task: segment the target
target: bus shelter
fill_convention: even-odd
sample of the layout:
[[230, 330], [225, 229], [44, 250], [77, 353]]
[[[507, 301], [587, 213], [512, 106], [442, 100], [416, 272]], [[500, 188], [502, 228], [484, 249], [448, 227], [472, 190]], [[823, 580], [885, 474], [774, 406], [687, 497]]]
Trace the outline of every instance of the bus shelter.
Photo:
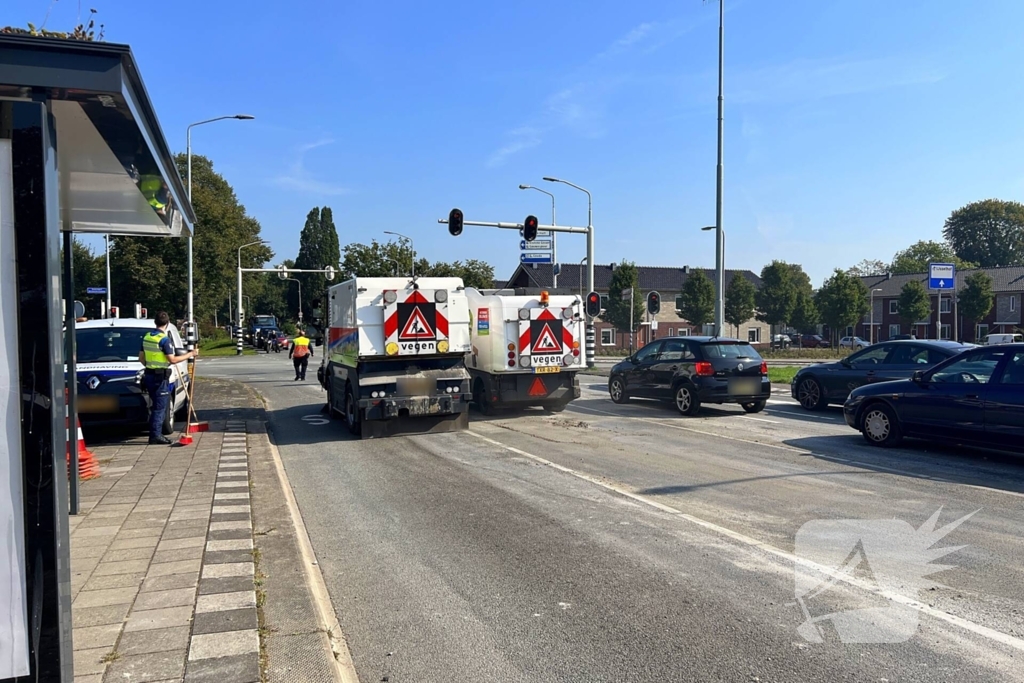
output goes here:
[[124, 45], [5, 34], [0, 36], [0, 485], [0, 613], [0, 681], [73, 681], [68, 514], [77, 510], [77, 467], [68, 486], [66, 419], [75, 435], [75, 359], [71, 236], [74, 232], [173, 237], [190, 234], [195, 218], [130, 48]]

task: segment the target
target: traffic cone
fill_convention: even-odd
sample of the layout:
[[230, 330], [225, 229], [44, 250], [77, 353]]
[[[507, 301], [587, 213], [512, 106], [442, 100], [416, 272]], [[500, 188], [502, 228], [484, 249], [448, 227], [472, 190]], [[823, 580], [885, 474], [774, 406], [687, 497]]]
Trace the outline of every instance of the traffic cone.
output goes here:
[[[80, 479], [85, 480], [96, 478], [100, 476], [100, 471], [98, 462], [94, 454], [87, 449], [81, 427], [80, 422], [76, 417], [76, 424], [77, 432], [75, 442], [78, 455], [78, 475]], [[69, 477], [71, 464], [70, 457], [70, 452], [71, 442], [69, 436], [66, 452], [67, 465], [69, 469]], [[70, 421], [66, 415], [66, 427]]]

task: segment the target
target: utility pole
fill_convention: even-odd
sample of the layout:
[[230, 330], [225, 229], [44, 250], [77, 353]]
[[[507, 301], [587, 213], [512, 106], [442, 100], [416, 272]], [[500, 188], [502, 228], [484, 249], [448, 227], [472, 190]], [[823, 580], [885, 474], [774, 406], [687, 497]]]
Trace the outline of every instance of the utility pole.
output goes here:
[[715, 321], [716, 335], [722, 335], [724, 326], [724, 239], [723, 216], [724, 152], [724, 0], [719, 0], [720, 7], [719, 42], [718, 133], [718, 148], [716, 206], [716, 284]]
[[105, 233], [106, 257], [106, 313], [105, 317], [109, 317], [112, 304], [111, 279], [110, 252], [110, 235]]

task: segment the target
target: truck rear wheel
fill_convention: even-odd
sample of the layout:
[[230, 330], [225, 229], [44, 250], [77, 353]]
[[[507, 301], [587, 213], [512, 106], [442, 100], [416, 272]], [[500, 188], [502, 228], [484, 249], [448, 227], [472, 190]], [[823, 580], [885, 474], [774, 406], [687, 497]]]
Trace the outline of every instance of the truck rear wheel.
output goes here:
[[359, 436], [361, 432], [361, 423], [358, 404], [357, 405], [351, 385], [346, 387], [345, 402], [345, 414], [347, 426], [350, 433], [354, 435]]

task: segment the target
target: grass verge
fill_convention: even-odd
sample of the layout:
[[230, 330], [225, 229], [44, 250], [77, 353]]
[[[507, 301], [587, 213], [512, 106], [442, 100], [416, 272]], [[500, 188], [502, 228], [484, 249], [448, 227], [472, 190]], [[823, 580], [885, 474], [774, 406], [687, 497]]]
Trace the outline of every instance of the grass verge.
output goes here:
[[769, 366], [768, 371], [769, 380], [773, 383], [786, 384], [790, 384], [793, 378], [800, 368], [795, 366]]
[[[200, 358], [207, 357], [212, 357], [233, 356], [237, 354], [236, 341], [231, 339], [217, 339], [200, 343]], [[256, 355], [255, 349], [243, 347], [243, 355]]]

